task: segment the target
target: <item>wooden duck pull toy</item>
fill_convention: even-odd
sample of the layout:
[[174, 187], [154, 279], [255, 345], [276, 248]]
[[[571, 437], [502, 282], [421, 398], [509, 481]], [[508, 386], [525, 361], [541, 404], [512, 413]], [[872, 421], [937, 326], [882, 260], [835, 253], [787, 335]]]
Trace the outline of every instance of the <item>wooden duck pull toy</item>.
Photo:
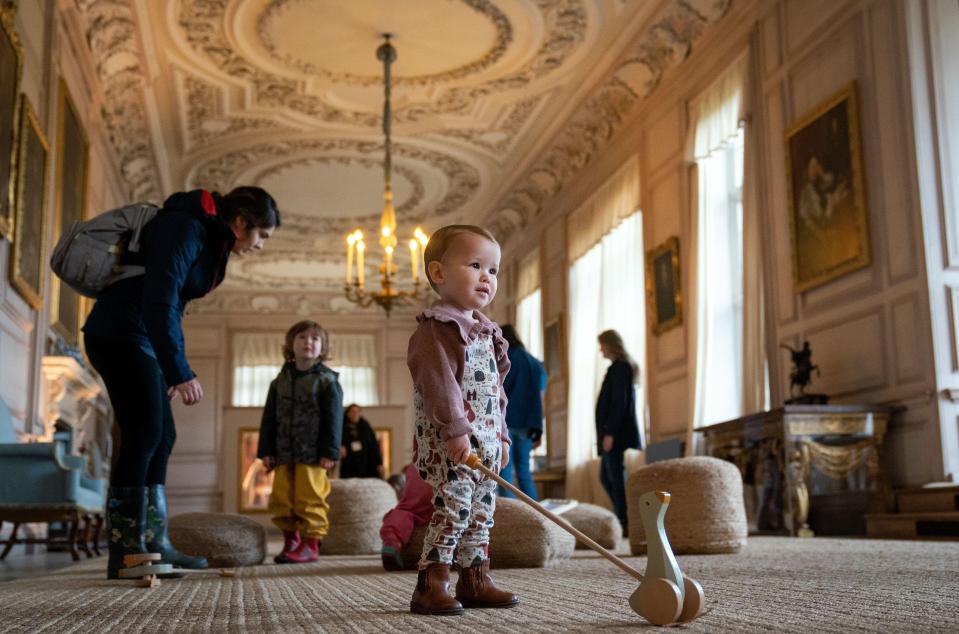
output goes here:
[[[657, 551], [654, 555], [652, 539], [649, 546], [647, 572], [645, 576], [622, 559], [611, 553], [560, 517], [548, 510], [484, 465], [474, 453], [466, 459], [466, 465], [481, 472], [515, 494], [519, 498], [603, 557], [640, 582], [639, 588], [630, 596], [629, 603], [631, 609], [651, 623], [658, 625], [692, 621], [701, 614], [704, 601], [703, 589], [697, 581], [682, 575], [668, 542], [662, 522], [669, 499], [669, 493], [651, 492], [641, 496], [640, 501], [647, 538], [654, 534], [657, 536]], [[654, 522], [652, 531], [646, 521], [647, 514], [644, 499], [651, 494], [658, 497], [655, 509], [657, 514], [650, 515]]]
[[152, 588], [160, 585], [159, 575], [173, 573], [173, 565], [154, 563], [160, 561], [161, 557], [160, 553], [141, 553], [125, 555], [122, 560], [126, 567], [119, 570], [118, 577], [126, 579], [136, 579], [136, 586]]

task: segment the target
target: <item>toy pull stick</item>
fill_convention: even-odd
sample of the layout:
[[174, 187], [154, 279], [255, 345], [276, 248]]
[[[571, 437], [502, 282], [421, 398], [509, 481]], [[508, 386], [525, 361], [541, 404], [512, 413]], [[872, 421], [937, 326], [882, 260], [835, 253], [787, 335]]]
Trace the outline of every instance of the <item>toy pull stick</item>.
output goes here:
[[476, 454], [471, 454], [466, 461], [466, 465], [481, 472], [515, 494], [521, 500], [562, 528], [609, 561], [640, 582], [640, 587], [630, 596], [629, 603], [631, 608], [651, 623], [658, 625], [664, 625], [681, 620], [685, 622], [693, 620], [700, 615], [703, 601], [703, 592], [700, 584], [696, 581], [684, 576], [684, 591], [680, 590], [676, 583], [664, 578], [646, 577], [619, 557], [611, 553], [560, 517], [551, 512], [483, 464]]

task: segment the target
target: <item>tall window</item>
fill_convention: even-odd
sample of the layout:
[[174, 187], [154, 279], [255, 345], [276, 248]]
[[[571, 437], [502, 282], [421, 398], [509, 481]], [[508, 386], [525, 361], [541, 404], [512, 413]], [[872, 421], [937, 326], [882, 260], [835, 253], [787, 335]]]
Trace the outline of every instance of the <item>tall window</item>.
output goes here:
[[695, 336], [695, 386], [694, 425], [698, 427], [738, 417], [743, 414], [744, 342], [744, 246], [743, 213], [744, 133], [740, 126], [745, 63], [741, 60], [734, 64], [689, 107], [695, 124], [694, 153], [698, 183], [695, 222], [695, 298], [693, 304]]
[[[569, 273], [570, 336], [569, 341], [569, 390], [567, 463], [575, 459], [580, 466], [597, 455], [597, 442], [594, 423], [596, 398], [609, 364], [599, 353], [597, 337], [603, 330], [616, 329], [622, 337], [628, 352], [642, 368], [645, 357], [645, 310], [643, 288], [642, 216], [638, 212], [625, 220], [594, 247], [573, 263]], [[643, 421], [644, 399], [637, 385], [637, 421]], [[640, 424], [641, 434], [644, 426]]]
[[[232, 402], [234, 406], [261, 406], [265, 404], [269, 384], [276, 376], [282, 366], [282, 350], [284, 334], [276, 332], [268, 333], [236, 333], [233, 338], [234, 360]], [[339, 381], [344, 393], [344, 405], [354, 402], [365, 406], [378, 404], [376, 372], [375, 339], [371, 334], [342, 334], [330, 336], [332, 358], [326, 363], [339, 374]]]

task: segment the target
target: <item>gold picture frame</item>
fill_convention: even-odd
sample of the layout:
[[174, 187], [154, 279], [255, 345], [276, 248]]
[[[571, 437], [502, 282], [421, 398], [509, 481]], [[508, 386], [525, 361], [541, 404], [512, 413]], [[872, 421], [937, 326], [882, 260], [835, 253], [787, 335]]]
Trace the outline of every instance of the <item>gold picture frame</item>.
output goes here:
[[383, 461], [384, 473], [387, 478], [392, 474], [392, 428], [378, 427], [373, 430], [379, 445]]
[[544, 325], [544, 364], [547, 374], [547, 383], [551, 383], [557, 380], [561, 380], [565, 374], [566, 362], [565, 358], [566, 350], [562, 313]]
[[[55, 198], [55, 221], [54, 244], [61, 234], [75, 222], [85, 219], [89, 158], [89, 143], [81, 120], [65, 81], [61, 78], [59, 85]], [[82, 298], [78, 293], [54, 276], [51, 292], [51, 320], [53, 329], [72, 345], [78, 345], [81, 324]]]
[[266, 473], [262, 461], [256, 456], [260, 431], [258, 427], [243, 427], [238, 430], [238, 512], [246, 514], [268, 513], [269, 498], [272, 491], [274, 472]]
[[21, 96], [17, 165], [17, 180], [14, 211], [14, 239], [11, 251], [10, 276], [11, 284], [32, 308], [37, 309], [41, 307], [46, 267], [44, 261], [44, 236], [49, 147], [38, 120], [26, 95]]
[[13, 26], [13, 20], [4, 7], [4, 12], [0, 14], [0, 238], [13, 240], [16, 174], [17, 144], [19, 133], [19, 110], [20, 106], [19, 89], [22, 76], [23, 50]]
[[659, 335], [682, 324], [682, 299], [679, 237], [672, 236], [663, 243], [646, 252], [645, 286], [647, 302], [648, 320], [654, 334]]
[[786, 172], [794, 289], [797, 294], [819, 286], [842, 275], [868, 266], [871, 262], [867, 206], [864, 187], [857, 85], [852, 81], [812, 111], [790, 125], [785, 134]]

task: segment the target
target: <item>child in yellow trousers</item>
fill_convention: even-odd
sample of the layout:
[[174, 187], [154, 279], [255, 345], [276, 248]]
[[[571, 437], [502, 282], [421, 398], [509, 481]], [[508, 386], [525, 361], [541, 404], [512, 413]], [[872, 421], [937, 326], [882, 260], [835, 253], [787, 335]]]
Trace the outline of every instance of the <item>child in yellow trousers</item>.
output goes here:
[[342, 393], [337, 374], [321, 362], [328, 358], [328, 334], [317, 322], [307, 320], [296, 323], [287, 333], [283, 352], [286, 362], [276, 379], [271, 383], [261, 422], [258, 456], [268, 471], [276, 470], [269, 505], [274, 524], [284, 532], [284, 548], [275, 558], [276, 563], [303, 563], [317, 560], [321, 543], [328, 530], [328, 505], [326, 501], [330, 491], [329, 473], [339, 456], [342, 425]]

